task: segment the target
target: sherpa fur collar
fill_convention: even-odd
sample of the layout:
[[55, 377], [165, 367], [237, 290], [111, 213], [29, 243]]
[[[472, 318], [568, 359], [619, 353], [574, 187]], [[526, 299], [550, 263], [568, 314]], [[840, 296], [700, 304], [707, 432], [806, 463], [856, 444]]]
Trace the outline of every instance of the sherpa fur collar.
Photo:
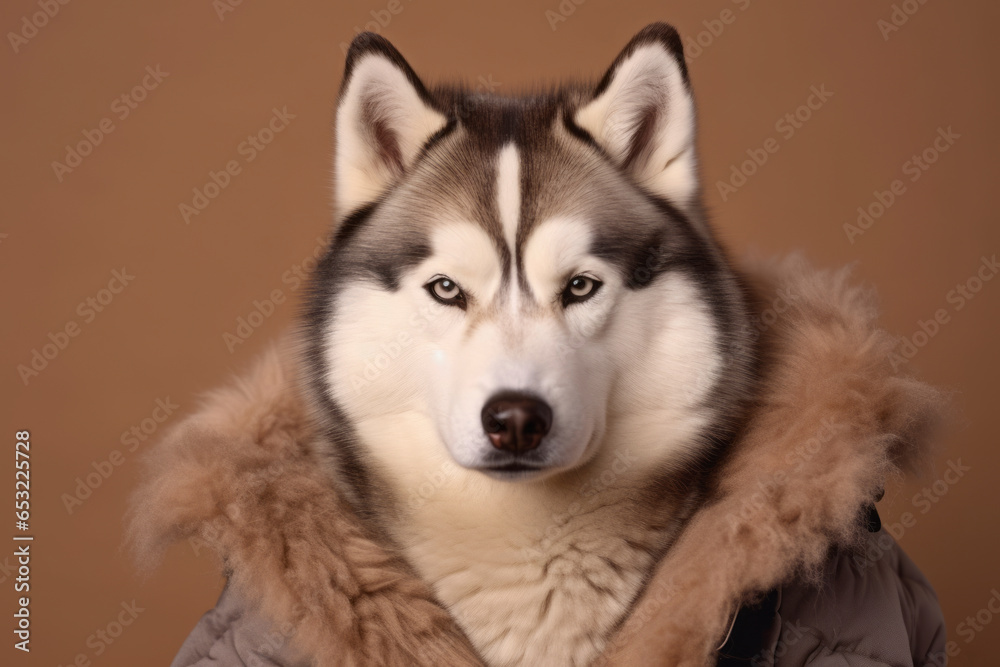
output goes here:
[[[859, 509], [872, 502], [887, 479], [915, 469], [927, 456], [927, 428], [934, 423], [939, 399], [935, 390], [894, 370], [888, 360], [896, 339], [877, 327], [873, 294], [850, 282], [848, 270], [816, 271], [797, 257], [777, 262], [749, 262], [742, 270], [755, 295], [756, 327], [763, 352], [763, 380], [750, 423], [721, 468], [715, 493], [687, 524], [599, 663], [608, 665], [657, 664], [701, 666], [711, 664], [734, 610], [758, 593], [816, 572], [832, 546], [854, 544], [860, 530]], [[252, 371], [230, 387], [209, 394], [200, 410], [169, 432], [147, 458], [147, 476], [135, 496], [129, 533], [141, 563], [150, 567], [172, 541], [199, 538], [219, 555], [234, 591], [276, 627], [295, 627], [294, 646], [317, 665], [476, 665], [482, 663], [452, 619], [399, 555], [365, 528], [333, 487], [323, 451], [330, 446], [316, 438], [299, 394], [294, 352], [288, 345], [267, 352]]]

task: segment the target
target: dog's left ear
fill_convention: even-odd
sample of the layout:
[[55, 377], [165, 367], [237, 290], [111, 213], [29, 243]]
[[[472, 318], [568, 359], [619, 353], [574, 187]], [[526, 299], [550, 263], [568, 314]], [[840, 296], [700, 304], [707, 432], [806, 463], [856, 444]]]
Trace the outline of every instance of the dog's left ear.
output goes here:
[[384, 38], [368, 31], [355, 38], [349, 49], [336, 115], [336, 148], [335, 183], [338, 217], [343, 216], [375, 200], [410, 168], [427, 141], [447, 124], [447, 117], [435, 108], [432, 98], [418, 77], [396, 49]]
[[698, 191], [696, 157], [694, 153], [695, 112], [681, 40], [675, 28], [663, 23], [655, 23], [646, 27], [633, 38], [615, 60], [597, 87], [592, 98], [575, 112], [574, 122], [589, 133], [621, 168], [631, 173], [641, 185], [683, 206], [690, 202]]

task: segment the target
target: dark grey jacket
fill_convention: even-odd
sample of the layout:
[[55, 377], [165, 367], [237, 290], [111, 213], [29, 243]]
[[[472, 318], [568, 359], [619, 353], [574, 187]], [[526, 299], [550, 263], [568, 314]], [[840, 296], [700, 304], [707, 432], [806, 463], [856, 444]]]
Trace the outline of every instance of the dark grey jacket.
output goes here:
[[719, 666], [751, 665], [755, 667], [904, 667], [941, 666], [946, 664], [944, 619], [935, 593], [926, 578], [886, 531], [882, 530], [867, 535], [867, 544], [856, 550], [839, 550], [831, 554], [818, 584], [797, 581], [772, 591], [756, 604], [742, 608], [726, 643], [720, 650]]
[[[756, 604], [742, 608], [724, 645], [719, 652], [719, 666], [786, 667], [936, 667], [946, 665], [944, 621], [935, 593], [924, 576], [890, 536], [884, 530], [870, 534], [863, 550], [833, 552], [818, 583], [796, 581], [772, 591]], [[216, 607], [202, 616], [170, 667], [306, 667], [309, 662], [296, 662], [287, 649], [287, 634], [244, 610], [238, 599], [230, 591], [224, 591]]]

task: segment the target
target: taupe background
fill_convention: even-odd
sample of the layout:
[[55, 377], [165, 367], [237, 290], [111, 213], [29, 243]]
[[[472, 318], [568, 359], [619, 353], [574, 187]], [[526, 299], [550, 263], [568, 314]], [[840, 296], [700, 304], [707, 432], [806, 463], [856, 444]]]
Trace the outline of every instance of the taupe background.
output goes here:
[[[563, 22], [549, 23], [560, 2], [441, 3], [424, 0], [280, 3], [244, 2], [219, 16], [221, 1], [136, 3], [97, 0], [67, 4], [15, 52], [8, 35], [0, 47], [3, 216], [0, 226], [3, 450], [0, 454], [0, 507], [12, 507], [14, 430], [32, 432], [32, 654], [12, 651], [13, 576], [0, 570], [0, 633], [4, 665], [67, 665], [82, 653], [96, 665], [166, 665], [201, 613], [213, 603], [223, 583], [210, 557], [181, 544], [150, 579], [141, 581], [120, 545], [122, 515], [148, 441], [129, 453], [120, 434], [152, 415], [157, 398], [180, 405], [167, 424], [193, 409], [197, 395], [245, 367], [292, 320], [300, 294], [283, 275], [312, 254], [329, 221], [332, 110], [345, 56], [341, 46], [374, 15], [388, 24], [380, 27], [424, 78], [460, 77], [503, 93], [540, 79], [600, 75], [631, 35], [653, 19], [673, 22], [689, 44], [727, 9], [733, 19], [689, 62], [700, 110], [700, 143], [707, 200], [720, 233], [735, 253], [801, 251], [821, 266], [855, 263], [858, 276], [880, 290], [886, 327], [908, 336], [942, 307], [951, 318], [912, 360], [922, 376], [957, 393], [961, 422], [926, 481], [891, 488], [879, 508], [888, 524], [910, 511], [916, 519], [899, 540], [937, 587], [959, 655], [953, 664], [992, 664], [1000, 647], [1000, 617], [971, 636], [959, 634], [961, 622], [985, 608], [999, 582], [996, 430], [1000, 280], [993, 280], [959, 311], [946, 296], [1000, 249], [996, 200], [998, 6], [988, 1], [908, 1], [917, 11], [886, 39], [878, 26], [894, 12], [890, 0], [829, 3], [757, 0], [689, 2], [562, 2]], [[178, 208], [233, 158], [243, 171], [188, 225]], [[714, 185], [772, 136], [781, 148], [725, 202]], [[843, 227], [898, 177], [907, 189], [863, 235], [849, 242]], [[26, 387], [16, 370], [72, 319], [81, 331]], [[232, 353], [222, 337], [275, 289], [288, 299]], [[107, 116], [116, 128], [60, 183], [51, 166]], [[117, 449], [125, 461], [70, 515], [61, 499]], [[903, 172], [904, 162], [931, 145], [939, 128], [950, 128], [961, 137], [914, 183]], [[268, 123], [275, 106], [296, 116], [253, 162], [246, 163], [237, 146]], [[76, 309], [123, 267], [136, 278], [90, 323]], [[123, 121], [111, 110], [112, 101], [141, 82], [147, 65], [170, 73]], [[834, 95], [787, 140], [774, 123], [807, 100], [811, 86], [824, 86]], [[144, 611], [100, 656], [89, 636], [108, 625], [133, 598]], [[942, 476], [950, 460], [971, 468], [923, 514], [913, 495]], [[4, 34], [23, 29], [22, 19], [42, 10], [30, 0], [7, 0], [0, 9]], [[0, 525], [0, 545], [15, 533], [11, 511]], [[0, 564], [14, 548], [0, 546]]]

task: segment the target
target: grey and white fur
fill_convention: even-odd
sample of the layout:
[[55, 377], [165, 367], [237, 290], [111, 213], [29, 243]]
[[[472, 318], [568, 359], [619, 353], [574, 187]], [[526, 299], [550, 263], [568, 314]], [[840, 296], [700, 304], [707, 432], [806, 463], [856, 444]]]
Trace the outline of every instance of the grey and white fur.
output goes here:
[[706, 223], [698, 177], [694, 102], [678, 33], [666, 24], [652, 24], [633, 37], [597, 85], [564, 84], [542, 93], [506, 96], [449, 86], [427, 88], [393, 46], [379, 35], [361, 34], [350, 47], [336, 114], [336, 225], [330, 246], [314, 277], [304, 324], [308, 393], [334, 453], [330, 463], [341, 490], [371, 527], [399, 549], [492, 665], [584, 665], [596, 658], [687, 517], [709, 494], [715, 467], [741, 425], [753, 391], [756, 363], [745, 290]]

